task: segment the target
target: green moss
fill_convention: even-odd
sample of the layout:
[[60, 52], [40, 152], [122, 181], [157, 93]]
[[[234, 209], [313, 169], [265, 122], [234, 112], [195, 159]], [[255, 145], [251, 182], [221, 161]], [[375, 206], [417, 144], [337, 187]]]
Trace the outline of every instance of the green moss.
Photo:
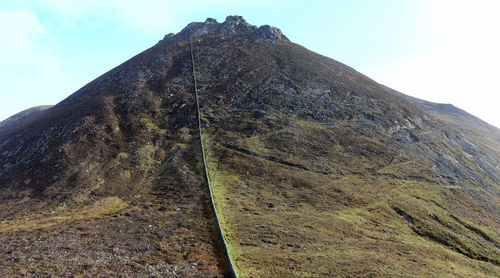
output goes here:
[[218, 162], [211, 146], [210, 134], [205, 133], [203, 137], [204, 147], [205, 147], [206, 163], [213, 199], [219, 222], [222, 231], [228, 248], [229, 253], [234, 264], [235, 270], [238, 274], [245, 276], [249, 272], [238, 263], [241, 256], [241, 251], [238, 242], [234, 237], [233, 230], [231, 227], [231, 219], [236, 216], [231, 210], [227, 210], [227, 203], [229, 194], [227, 193], [226, 186], [228, 185], [238, 183], [238, 175], [229, 173], [217, 168]]

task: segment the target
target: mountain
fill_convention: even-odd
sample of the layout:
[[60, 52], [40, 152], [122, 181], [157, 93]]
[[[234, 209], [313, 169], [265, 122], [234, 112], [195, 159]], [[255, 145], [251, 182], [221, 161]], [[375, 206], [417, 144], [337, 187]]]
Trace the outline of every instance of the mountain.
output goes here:
[[169, 34], [154, 46], [94, 80], [60, 103], [31, 119], [0, 130], [0, 271], [1, 275], [72, 276], [197, 277], [231, 276], [230, 264], [239, 277], [500, 277], [500, 131], [451, 105], [436, 104], [412, 98], [381, 85], [343, 64], [308, 50], [292, 42], [275, 27], [250, 25], [242, 17], [230, 16], [222, 24], [213, 19], [190, 24], [177, 34]]
[[51, 105], [44, 105], [42, 106], [38, 106], [27, 109], [20, 112], [0, 122], [0, 130], [10, 128], [22, 123], [24, 121], [30, 120], [31, 119], [40, 114], [44, 111], [52, 107]]

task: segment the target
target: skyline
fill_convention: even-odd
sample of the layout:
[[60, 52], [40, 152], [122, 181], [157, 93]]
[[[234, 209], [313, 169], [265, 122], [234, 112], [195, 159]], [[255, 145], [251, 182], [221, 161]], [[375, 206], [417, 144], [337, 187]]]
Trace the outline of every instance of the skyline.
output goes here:
[[385, 1], [379, 4], [372, 1], [274, 1], [270, 4], [263, 1], [233, 1], [219, 0], [208, 3], [201, 1], [186, 1], [182, 2], [152, 0], [140, 2], [111, 0], [97, 1], [30, 0], [21, 2], [4, 0], [0, 5], [0, 73], [3, 77], [0, 87], [0, 121], [16, 113], [37, 105], [55, 104], [101, 75], [155, 44], [167, 33], [176, 33], [191, 22], [213, 17], [222, 23], [227, 15], [241, 15], [251, 24], [259, 26], [266, 24], [280, 28], [290, 40], [318, 53], [350, 66], [378, 82], [406, 94], [429, 101], [452, 104], [500, 128], [500, 113], [496, 107], [499, 102], [500, 85], [495, 82], [496, 67], [500, 62], [500, 41], [494, 36], [496, 26], [500, 26], [500, 19], [496, 19], [495, 12], [500, 6], [494, 1], [484, 0], [472, 2], [464, 1]]

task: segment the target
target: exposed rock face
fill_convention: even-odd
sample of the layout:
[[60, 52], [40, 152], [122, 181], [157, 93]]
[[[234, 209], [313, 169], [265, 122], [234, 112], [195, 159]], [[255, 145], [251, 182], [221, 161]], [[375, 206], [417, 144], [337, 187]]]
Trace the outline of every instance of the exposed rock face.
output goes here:
[[281, 31], [281, 30], [275, 27], [272, 27], [268, 25], [263, 25], [258, 28], [258, 34], [267, 39], [274, 40], [281, 40], [284, 36]]
[[[209, 18], [204, 22], [195, 22], [191, 23], [176, 35], [179, 37], [184, 38], [194, 38], [209, 34], [209, 33], [216, 34], [221, 34], [231, 36], [238, 34], [248, 35], [255, 34], [263, 38], [268, 39], [273, 41], [278, 40], [289, 40], [282, 33], [280, 29], [268, 25], [264, 25], [259, 28], [246, 22], [246, 20], [241, 16], [228, 16], [223, 23], [218, 23], [214, 18]], [[170, 34], [164, 38], [167, 39], [174, 37]]]
[[220, 33], [226, 35], [233, 35], [237, 33], [242, 33], [254, 31], [258, 28], [257, 27], [252, 25], [248, 24], [244, 18], [240, 16], [228, 16], [225, 21], [221, 24], [220, 29]]

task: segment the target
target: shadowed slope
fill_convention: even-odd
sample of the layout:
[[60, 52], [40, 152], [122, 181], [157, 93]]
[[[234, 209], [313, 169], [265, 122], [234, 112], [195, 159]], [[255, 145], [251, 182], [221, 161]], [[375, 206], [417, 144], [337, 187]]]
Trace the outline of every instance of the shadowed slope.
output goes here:
[[226, 268], [209, 201], [207, 188], [203, 181], [194, 100], [189, 49], [185, 42], [170, 41], [161, 43], [133, 58], [90, 83], [65, 100], [39, 116], [35, 121], [27, 121], [8, 129], [0, 131], [0, 228], [0, 274], [8, 276], [17, 273], [64, 276], [73, 273], [113, 276], [121, 275], [144, 276], [185, 276], [192, 277], [225, 276]]

